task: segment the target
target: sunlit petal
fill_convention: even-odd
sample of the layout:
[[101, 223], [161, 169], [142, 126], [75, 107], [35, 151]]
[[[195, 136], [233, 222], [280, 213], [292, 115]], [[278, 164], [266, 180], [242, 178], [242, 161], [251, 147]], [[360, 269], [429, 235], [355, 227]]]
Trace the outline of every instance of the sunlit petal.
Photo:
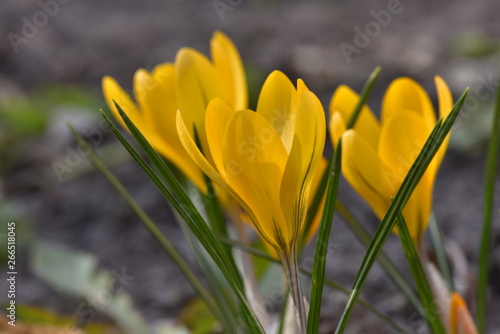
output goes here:
[[351, 185], [368, 203], [379, 218], [383, 218], [390, 204], [395, 182], [398, 182], [392, 172], [379, 157], [377, 153], [369, 143], [354, 130], [349, 130], [343, 135], [342, 164], [342, 168], [344, 176]]
[[302, 94], [296, 115], [295, 132], [293, 143], [289, 156], [280, 190], [281, 205], [284, 210], [285, 218], [294, 225], [293, 228], [297, 234], [301, 228], [298, 224], [304, 221], [305, 215], [307, 211], [308, 197], [310, 184], [313, 177], [322, 154], [325, 140], [325, 118], [323, 109], [321, 103], [313, 93], [307, 91]]
[[[352, 115], [359, 101], [360, 97], [357, 93], [347, 86], [341, 85], [335, 91], [330, 102], [330, 117], [331, 121], [335, 117], [335, 113], [338, 113], [341, 118], [337, 117], [336, 123], [341, 119], [345, 122], [343, 127], [344, 131], [348, 122]], [[366, 104], [362, 109], [353, 128], [371, 145], [376, 149], [380, 132], [380, 125], [370, 108]], [[340, 124], [335, 124], [334, 127], [335, 132], [333, 137], [338, 138], [334, 141], [337, 142], [342, 133], [337, 132], [343, 128]]]
[[208, 144], [213, 161], [217, 169], [224, 178], [226, 176], [223, 158], [223, 151], [222, 153], [224, 135], [227, 124], [233, 113], [233, 110], [223, 101], [219, 98], [215, 98], [208, 105], [205, 116], [205, 126]]
[[280, 136], [287, 152], [290, 152], [293, 140], [296, 115], [297, 92], [292, 83], [282, 72], [274, 71], [267, 78], [262, 88], [257, 107], [257, 112], [266, 119]]
[[[424, 118], [418, 114], [410, 111], [401, 111], [392, 115], [385, 123], [380, 136], [379, 149], [379, 156], [386, 166], [390, 166], [395, 177], [391, 196], [395, 196], [396, 192], [399, 188], [401, 183], [396, 180], [403, 180], [422, 148], [429, 134]], [[411, 234], [414, 240], [421, 240], [422, 235], [427, 226], [431, 208], [432, 196], [432, 186], [431, 181], [436, 170], [429, 167], [419, 184], [411, 196], [403, 212]]]
[[435, 112], [430, 99], [426, 91], [416, 82], [414, 80], [407, 77], [403, 77], [395, 80], [391, 83], [386, 92], [383, 99], [382, 104], [381, 118], [383, 123], [394, 114], [404, 110], [415, 112], [425, 119], [425, 123], [430, 132], [434, 127], [436, 123], [436, 119]]
[[119, 122], [123, 127], [127, 128], [120, 115], [113, 101], [119, 104], [120, 106], [135, 125], [140, 129], [144, 129], [145, 122], [143, 117], [132, 99], [129, 94], [124, 91], [122, 87], [118, 84], [114, 78], [107, 76], [105, 76], [102, 81], [102, 86], [104, 97], [109, 108], [112, 112], [114, 116]]
[[228, 99], [226, 102], [235, 110], [239, 110], [246, 109], [248, 106], [247, 86], [245, 74], [242, 62], [237, 49], [229, 38], [223, 33], [217, 30], [214, 34], [210, 44], [213, 63], [226, 89], [229, 93]]
[[256, 227], [266, 240], [271, 241], [276, 248], [279, 243], [288, 244], [292, 237], [291, 226], [288, 226], [284, 220], [279, 201], [279, 193], [280, 185], [287, 159], [287, 154], [279, 136], [267, 120], [259, 114], [249, 110], [244, 110], [235, 112], [228, 123], [224, 136], [223, 152], [225, 165], [233, 167], [226, 169], [226, 178], [231, 187], [254, 212], [256, 216]]

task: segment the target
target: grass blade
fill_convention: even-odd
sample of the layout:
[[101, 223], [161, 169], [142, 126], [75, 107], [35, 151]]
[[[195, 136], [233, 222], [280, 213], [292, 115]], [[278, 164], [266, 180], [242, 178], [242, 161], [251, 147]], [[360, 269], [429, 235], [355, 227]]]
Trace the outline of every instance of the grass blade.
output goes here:
[[[254, 248], [236, 240], [228, 239], [217, 235], [217, 239], [229, 245], [240, 248], [240, 249], [253, 255], [279, 265], [281, 262], [262, 251]], [[370, 311], [393, 328], [399, 333], [411, 333], [402, 327], [389, 316], [368, 301], [360, 297], [358, 301], [360, 305], [361, 305]], [[330, 286], [330, 287], [339, 291], [347, 296], [351, 293], [351, 290], [332, 280], [325, 279], [324, 281], [325, 285]], [[312, 272], [307, 270], [303, 268], [299, 268], [299, 271], [304, 275], [312, 279]]]
[[135, 201], [125, 187], [105, 165], [101, 160], [94, 152], [92, 148], [74, 128], [71, 124], [67, 124], [79, 146], [87, 153], [87, 158], [95, 167], [113, 186], [119, 193], [132, 210], [165, 251], [175, 263], [190, 283], [200, 298], [204, 301], [207, 306], [220, 321], [221, 319], [219, 307], [215, 304], [211, 296], [194, 274], [178, 252], [157, 226]]
[[346, 129], [350, 129], [353, 128], [364, 105], [365, 105], [368, 98], [381, 71], [381, 67], [377, 66], [374, 70], [370, 75], [367, 80], [361, 92], [359, 101], [356, 107], [346, 125]]
[[444, 280], [447, 284], [450, 291], [455, 291], [453, 279], [448, 262], [444, 244], [441, 232], [438, 225], [435, 217], [434, 212], [432, 212], [429, 221], [429, 230], [433, 246], [436, 256], [440, 271], [443, 276]]
[[101, 111], [101, 113], [112, 130], [124, 146], [152, 180], [182, 218], [181, 222], [186, 223], [189, 229], [191, 229], [225, 276], [230, 286], [238, 298], [248, 326], [257, 333], [265, 333], [254, 313], [248, 304], [244, 295], [241, 279], [236, 268], [232, 266], [221, 246], [217, 241], [212, 231], [196, 209], [194, 205], [159, 155], [150, 145], [124, 112], [119, 105], [115, 104], [122, 118], [131, 132], [148, 154], [158, 170], [170, 187], [170, 190], [131, 145], [127, 141], [106, 114]]
[[[322, 200], [324, 193], [325, 193], [329, 175], [328, 171], [329, 167], [328, 165], [321, 179], [319, 187], [314, 195], [313, 200], [308, 210], [305, 227], [304, 228], [303, 237], [300, 243], [299, 251], [304, 247], [306, 237], [309, 235], [309, 232]], [[367, 79], [360, 95], [360, 98], [346, 126], [347, 130], [351, 128], [355, 125], [355, 123], [372, 90], [381, 71], [381, 67], [376, 67]]]
[[500, 83], [497, 88], [496, 99], [496, 103], [495, 107], [491, 134], [488, 149], [487, 165], [486, 170], [484, 197], [483, 227], [480, 245], [478, 284], [477, 307], [477, 317], [478, 329], [480, 333], [485, 333], [486, 327], [486, 313], [488, 277], [488, 268], [490, 248], [491, 225], [494, 197], [495, 182], [497, 171], [500, 142]]
[[[382, 249], [377, 259], [377, 260], [380, 265], [397, 287], [401, 290], [408, 300], [424, 319], [425, 317], [425, 312], [419, 299], [412, 288], [407, 282], [405, 278], [397, 267]], [[363, 226], [346, 206], [338, 199], [336, 205], [336, 210], [357, 237], [365, 246], [369, 245], [372, 238]]]
[[401, 212], [397, 216], [398, 231], [401, 243], [409, 265], [422, 302], [426, 309], [427, 313], [426, 319], [428, 322], [433, 334], [447, 334], [437, 311], [432, 292], [423, 267], [419, 257], [418, 252], [412, 239], [405, 220]]
[[351, 293], [335, 333], [343, 333], [349, 320], [355, 304], [362, 290], [364, 283], [386, 240], [394, 227], [397, 214], [403, 209], [409, 198], [450, 130], [462, 106], [468, 91], [468, 88], [457, 102], [444, 122], [438, 121], [436, 126], [431, 133], [415, 161], [411, 167], [387, 212], [377, 230], [368, 248], [359, 270], [356, 276]]
[[328, 169], [329, 180], [328, 181], [325, 205], [320, 224], [313, 260], [312, 282], [311, 289], [310, 310], [309, 308], [307, 333], [311, 334], [318, 333], [322, 299], [322, 294], [324, 285], [326, 261], [328, 245], [334, 214], [341, 168], [341, 159], [342, 143], [340, 139], [332, 162]]

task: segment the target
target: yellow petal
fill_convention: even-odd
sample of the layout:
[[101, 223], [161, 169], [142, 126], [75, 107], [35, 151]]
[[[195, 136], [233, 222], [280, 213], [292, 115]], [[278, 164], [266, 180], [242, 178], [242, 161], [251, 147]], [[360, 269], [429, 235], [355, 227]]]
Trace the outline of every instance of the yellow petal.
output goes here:
[[285, 216], [286, 220], [292, 224], [293, 231], [298, 235], [300, 231], [307, 212], [308, 198], [310, 185], [323, 151], [326, 133], [325, 117], [321, 103], [315, 95], [309, 91], [305, 91], [300, 98], [300, 103], [297, 109], [296, 115], [294, 141], [288, 159], [280, 189], [281, 206]]
[[382, 104], [381, 119], [382, 117], [382, 124], [394, 114], [404, 110], [415, 112], [425, 119], [425, 123], [430, 132], [434, 127], [436, 123], [436, 119], [435, 112], [430, 99], [426, 91], [417, 83], [413, 80], [407, 77], [403, 77], [395, 80], [391, 83], [386, 92], [383, 99]]
[[[423, 145], [429, 134], [425, 119], [418, 114], [410, 111], [401, 111], [394, 114], [387, 120], [384, 123], [380, 137], [379, 148], [379, 155], [381, 159], [391, 170], [395, 178], [391, 191], [393, 196], [395, 195], [411, 166], [420, 152]], [[427, 226], [431, 209], [432, 197], [432, 176], [435, 170], [429, 168], [422, 178], [419, 184], [414, 191], [403, 211], [411, 236], [419, 243]]]
[[[333, 119], [335, 113], [339, 113], [344, 122], [345, 122], [343, 127], [345, 132], [346, 126], [354, 111], [360, 98], [359, 95], [347, 86], [341, 85], [335, 91], [330, 102], [330, 119]], [[380, 126], [371, 109], [366, 104], [362, 109], [353, 129], [375, 148], [377, 147], [380, 131]], [[336, 130], [338, 130], [334, 134], [334, 138], [338, 138], [343, 134], [338, 132], [341, 128], [339, 124], [335, 124]], [[335, 140], [336, 143], [339, 140]]]
[[181, 142], [184, 148], [204, 173], [209, 177], [221, 187], [225, 189], [228, 188], [227, 182], [225, 180], [218, 172], [208, 161], [203, 155], [196, 144], [187, 127], [182, 115], [179, 110], [176, 115], [176, 123], [178, 135]]
[[391, 202], [392, 187], [394, 176], [392, 172], [379, 157], [377, 153], [369, 143], [360, 135], [355, 131], [351, 129], [346, 131], [343, 137], [342, 162], [343, 175], [351, 185], [368, 203], [377, 216], [382, 219], [386, 212]]
[[339, 140], [342, 136], [346, 130], [346, 125], [343, 118], [341, 113], [339, 112], [335, 112], [331, 115], [330, 119], [329, 128], [330, 137], [333, 147], [337, 146]]
[[219, 97], [226, 101], [228, 100], [228, 94], [224, 89], [220, 78], [214, 67], [206, 57], [197, 51], [189, 48], [183, 48], [177, 54], [175, 64], [178, 104], [182, 115], [191, 134], [194, 135], [194, 127], [196, 127], [201, 144], [204, 151], [208, 150], [205, 133], [204, 125], [205, 111], [208, 104], [214, 97]]
[[[439, 112], [441, 118], [446, 118], [452, 109], [453, 107], [453, 98], [450, 90], [447, 85], [441, 77], [435, 76], [435, 82], [439, 104]], [[446, 137], [432, 162], [433, 168], [437, 171], [439, 168], [446, 152], [449, 142], [451, 133]]]
[[178, 110], [176, 118], [177, 131], [181, 142], [184, 148], [199, 167], [207, 176], [219, 186], [221, 191], [231, 194], [240, 204], [245, 210], [249, 217], [254, 221], [256, 221], [256, 216], [252, 208], [248, 206], [241, 196], [236, 192], [233, 189], [228, 183], [226, 178], [222, 177], [218, 171], [210, 164], [199, 149], [189, 131], [183, 119], [182, 114]]
[[477, 329], [468, 309], [466, 304], [460, 295], [453, 291], [451, 298], [450, 317], [450, 327], [451, 329], [450, 334], [474, 334], [478, 333]]
[[290, 152], [294, 135], [297, 93], [293, 85], [286, 75], [279, 71], [273, 71], [266, 80], [262, 88], [259, 98], [257, 108], [257, 113], [263, 116], [273, 127], [280, 136], [287, 152]]
[[[328, 161], [323, 156], [319, 162], [311, 182], [310, 190], [311, 194], [310, 194], [309, 198], [308, 209], [311, 206], [315, 195], [321, 183], [322, 177], [328, 165]], [[315, 215], [306, 239], [306, 242], [309, 242], [314, 236], [318, 230], [322, 214], [324, 207], [326, 197], [326, 193], [325, 193], [317, 209], [316, 215]]]
[[211, 40], [211, 53], [214, 66], [226, 88], [229, 93], [229, 100], [225, 101], [235, 110], [240, 110], [248, 108], [247, 84], [243, 65], [238, 51], [230, 39], [223, 33], [219, 31], [216, 31]]
[[302, 79], [298, 79], [297, 82], [297, 96], [300, 98], [304, 92], [305, 92], [309, 91], [308, 87], [307, 87]]
[[134, 93], [139, 104], [144, 118], [145, 128], [140, 131], [147, 131], [144, 134], [146, 138], [155, 149], [180, 169], [200, 190], [205, 191], [206, 185], [202, 174], [198, 167], [184, 149], [179, 139], [175, 125], [175, 117], [177, 110], [177, 103], [175, 93], [175, 76], [173, 64], [166, 64], [156, 68], [152, 75], [143, 69], [136, 71], [134, 78]]
[[219, 98], [215, 98], [208, 105], [205, 116], [205, 126], [208, 144], [213, 161], [219, 173], [220, 173], [224, 179], [226, 174], [223, 158], [223, 151], [222, 153], [224, 135], [227, 124], [233, 113], [233, 110]]
[[113, 101], [115, 101], [123, 110], [131, 120], [134, 124], [138, 128], [143, 131], [145, 123], [143, 117], [134, 102], [131, 98], [112, 77], [105, 76], [102, 81], [102, 85], [103, 93], [105, 100], [109, 108], [112, 112], [114, 116], [123, 127], [127, 128], [120, 115]]
[[255, 215], [254, 222], [261, 235], [275, 247], [287, 247], [292, 237], [291, 227], [287, 225], [284, 220], [279, 201], [279, 190], [288, 155], [279, 136], [267, 120], [259, 114], [249, 110], [236, 111], [229, 121], [225, 131], [223, 153], [225, 165], [233, 166], [230, 170], [226, 167], [226, 178], [232, 189], [239, 195], [246, 205], [252, 209]]

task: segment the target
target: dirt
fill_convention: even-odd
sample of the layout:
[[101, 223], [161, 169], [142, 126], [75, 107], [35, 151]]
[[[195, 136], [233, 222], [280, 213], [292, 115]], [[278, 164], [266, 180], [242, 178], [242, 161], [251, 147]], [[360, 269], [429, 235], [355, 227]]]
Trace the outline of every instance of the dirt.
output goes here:
[[[410, 75], [425, 86], [434, 99], [433, 76], [439, 73], [450, 85], [456, 99], [468, 85], [479, 104], [465, 109], [461, 116], [461, 123], [454, 131], [457, 137], [470, 130], [469, 121], [488, 107], [493, 97], [484, 100], [478, 91], [494, 87], [494, 78], [498, 77], [498, 49], [492, 51], [500, 42], [500, 1], [488, 0], [478, 3], [467, 1], [402, 1], [394, 8], [395, 1], [332, 2], [328, 1], [225, 1], [227, 12], [218, 13], [212, 1], [120, 1], [61, 1], [44, 23], [21, 42], [12, 42], [12, 33], [23, 37], [23, 27], [45, 9], [35, 1], [9, 1], [0, 2], [0, 97], [27, 94], [46, 82], [89, 87], [100, 97], [100, 80], [105, 75], [111, 75], [129, 89], [134, 71], [141, 67], [150, 69], [159, 63], [173, 60], [179, 47], [190, 46], [207, 54], [210, 35], [217, 29], [226, 32], [237, 45], [248, 68], [254, 70], [256, 83], [273, 69], [281, 69], [293, 78], [301, 77], [326, 105], [335, 87], [344, 82], [359, 91], [370, 72], [379, 64], [383, 71], [370, 103], [377, 111], [381, 95], [389, 82], [398, 76]], [[68, 148], [74, 145], [60, 118], [54, 118], [53, 131], [25, 145], [16, 167], [0, 184], [0, 193], [14, 203], [39, 238], [95, 254], [104, 268], [119, 270], [125, 268], [136, 278], [127, 288], [139, 310], [151, 321], [175, 316], [193, 296], [193, 292], [179, 271], [102, 176], [93, 172], [59, 183], [51, 166], [53, 161], [64, 161]], [[482, 221], [482, 203], [485, 154], [485, 144], [480, 141], [473, 149], [465, 150], [460, 146], [452, 146], [441, 168], [435, 189], [434, 206], [437, 218], [445, 236], [456, 241], [470, 263], [471, 276], [475, 274]], [[129, 161], [113, 168], [140, 204], [159, 224], [164, 232], [198, 272], [181, 232], [172, 216], [168, 205], [135, 164]], [[340, 219], [336, 217], [330, 241], [338, 246], [328, 260], [328, 276], [350, 287], [365, 250]], [[20, 303], [44, 307], [69, 315], [74, 314], [79, 301], [55, 291], [28, 272], [27, 251], [21, 255], [18, 299]], [[420, 323], [414, 321], [412, 311], [381, 269], [375, 266], [363, 291], [364, 296], [413, 331], [421, 333]], [[500, 287], [497, 280], [500, 269], [500, 231], [498, 211], [500, 199], [497, 195], [495, 206], [491, 271], [488, 333], [499, 333]], [[347, 299], [338, 292], [327, 289], [323, 309], [322, 333], [332, 333]], [[383, 322], [361, 307], [357, 307], [348, 333], [371, 333], [392, 332]], [[372, 232], [378, 222], [365, 203], [343, 181], [340, 195]], [[377, 21], [374, 14], [390, 8], [394, 11], [372, 36], [349, 57], [342, 53], [342, 45], [356, 46], [356, 27], [363, 29]], [[384, 248], [409, 277], [398, 239], [392, 236]], [[99, 119], [95, 109], [95, 117], [73, 118], [80, 129], [96, 129]], [[485, 55], [470, 55], [465, 47], [479, 39], [478, 34], [487, 40], [474, 49], [485, 49]], [[106, 135], [106, 145], [115, 140], [110, 135]], [[21, 217], [4, 217], [13, 221]]]

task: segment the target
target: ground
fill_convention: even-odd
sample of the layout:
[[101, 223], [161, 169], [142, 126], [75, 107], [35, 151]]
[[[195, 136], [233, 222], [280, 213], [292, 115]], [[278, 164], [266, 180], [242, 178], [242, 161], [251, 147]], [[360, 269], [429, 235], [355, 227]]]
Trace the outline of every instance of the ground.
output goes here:
[[[0, 3], [0, 102], [15, 96], [28, 96], [47, 83], [88, 88], [98, 101], [96, 110], [69, 110], [63, 105], [52, 106], [48, 130], [17, 145], [21, 151], [0, 181], [0, 196], [16, 207], [19, 215], [0, 217], [3, 221], [20, 219], [30, 223], [37, 237], [97, 255], [103, 268], [120, 270], [124, 267], [137, 278], [127, 287], [137, 308], [151, 321], [176, 316], [182, 306], [193, 297], [193, 292], [177, 269], [104, 178], [82, 162], [60, 183], [53, 168], [53, 161], [64, 162], [73, 142], [63, 123], [67, 117], [83, 131], [99, 130], [98, 107], [104, 107], [100, 94], [100, 80], [105, 75], [111, 75], [130, 90], [133, 72], [140, 67], [150, 69], [159, 63], [173, 60], [178, 49], [187, 45], [208, 54], [208, 42], [214, 30], [222, 30], [232, 38], [242, 54], [252, 82], [259, 83], [272, 69], [280, 69], [293, 78], [302, 77], [311, 90], [317, 93], [326, 106], [335, 87], [344, 82], [359, 91], [365, 79], [376, 66], [382, 66], [382, 74], [369, 104], [378, 112], [382, 94], [390, 81], [399, 76], [408, 75], [420, 82], [435, 97], [433, 77], [439, 74], [449, 83], [456, 99], [469, 85], [471, 98], [459, 117], [450, 149], [439, 173], [434, 196], [434, 211], [445, 236], [457, 242], [469, 262], [468, 301], [472, 303], [482, 217], [487, 117], [498, 72], [500, 3], [493, 0], [476, 3], [468, 1], [369, 1], [347, 2], [311, 1], [139, 1], [135, 0], [117, 1], [8, 1]], [[112, 168], [142, 206], [160, 225], [174, 245], [194, 264], [187, 246], [166, 202], [133, 162], [129, 160], [110, 135], [104, 133], [106, 138], [99, 146], [111, 148], [111, 157], [126, 161]], [[331, 239], [334, 249], [328, 260], [328, 277], [350, 286], [365, 250], [340, 218], [335, 218]], [[20, 255], [18, 302], [46, 307], [66, 314], [74, 313], [79, 301], [56, 292], [29, 272], [26, 249]], [[420, 330], [404, 300], [379, 267], [374, 267], [362, 295], [416, 332]], [[500, 308], [500, 228], [497, 210], [500, 206], [498, 195], [495, 206], [490, 284], [489, 333], [499, 333], [500, 318], [494, 316]], [[322, 333], [332, 332], [345, 304], [345, 296], [327, 289], [323, 311]], [[340, 196], [372, 232], [378, 222], [367, 207], [346, 183], [341, 183]], [[377, 333], [390, 331], [383, 323], [359, 306], [348, 329], [350, 333]], [[392, 235], [384, 249], [408, 273], [398, 239]], [[40, 11], [47, 11], [46, 22], [31, 30], [25, 22], [35, 23]], [[224, 10], [215, 5], [225, 2]]]

